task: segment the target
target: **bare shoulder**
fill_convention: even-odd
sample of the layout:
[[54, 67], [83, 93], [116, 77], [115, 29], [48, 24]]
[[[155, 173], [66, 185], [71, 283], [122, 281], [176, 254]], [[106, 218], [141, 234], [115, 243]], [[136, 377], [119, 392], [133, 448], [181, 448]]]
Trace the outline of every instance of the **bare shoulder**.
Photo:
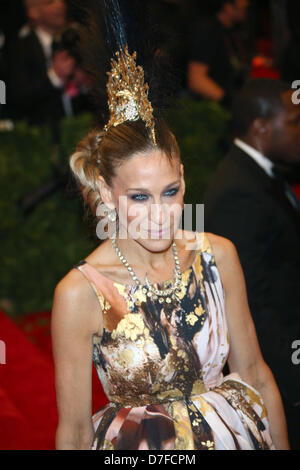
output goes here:
[[85, 331], [97, 332], [99, 327], [99, 310], [100, 306], [96, 296], [86, 278], [76, 269], [72, 269], [63, 277], [55, 287], [52, 312], [52, 322], [54, 325], [54, 321], [59, 324], [69, 325], [75, 328], [85, 327]]
[[197, 232], [185, 230], [178, 230], [177, 235], [179, 242], [179, 249], [183, 249], [190, 250], [195, 249], [200, 246], [202, 248], [207, 245], [210, 247], [214, 256], [217, 266], [227, 265], [227, 263], [236, 261], [236, 257], [237, 253], [235, 245], [228, 239], [224, 237], [214, 234], [210, 232]]
[[224, 237], [208, 232], [198, 232], [183, 230], [179, 230], [177, 235], [180, 240], [179, 249], [192, 250], [199, 248], [199, 247], [203, 249], [203, 247], [207, 246], [211, 249], [218, 267], [223, 264], [227, 264], [229, 261], [233, 259], [236, 253], [235, 245], [228, 239]]
[[88, 298], [90, 293], [90, 289], [87, 282], [82, 274], [76, 269], [71, 269], [59, 282], [55, 288], [54, 294], [55, 298], [59, 297], [61, 299], [65, 299], [71, 301], [76, 301], [83, 296]]
[[227, 263], [234, 262], [237, 254], [236, 248], [233, 242], [226, 238], [209, 232], [205, 232], [205, 236], [206, 235], [211, 246], [212, 251], [215, 258], [216, 264], [221, 268], [223, 264], [227, 265]]
[[236, 292], [237, 286], [238, 286], [245, 290], [245, 279], [239, 256], [235, 244], [231, 240], [211, 233], [206, 233], [214, 255], [216, 264], [219, 271], [223, 286], [227, 294], [230, 292]]

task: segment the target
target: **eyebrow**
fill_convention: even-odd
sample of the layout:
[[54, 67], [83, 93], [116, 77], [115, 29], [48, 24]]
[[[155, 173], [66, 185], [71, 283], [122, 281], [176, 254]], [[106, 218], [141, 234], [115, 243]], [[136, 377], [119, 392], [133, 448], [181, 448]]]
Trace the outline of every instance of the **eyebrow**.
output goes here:
[[[126, 192], [130, 191], [134, 191], [149, 192], [146, 188], [128, 188], [127, 187]], [[165, 190], [181, 182], [179, 181], [181, 180], [178, 180], [174, 182], [167, 185], [164, 189]]]

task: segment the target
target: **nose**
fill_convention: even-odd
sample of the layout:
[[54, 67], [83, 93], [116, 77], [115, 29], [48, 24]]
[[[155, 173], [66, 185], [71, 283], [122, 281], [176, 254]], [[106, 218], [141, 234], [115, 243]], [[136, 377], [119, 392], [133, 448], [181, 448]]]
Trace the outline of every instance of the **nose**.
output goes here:
[[156, 203], [155, 204], [151, 204], [150, 212], [150, 216], [151, 222], [155, 226], [151, 228], [158, 228], [162, 227], [166, 224], [167, 216], [168, 212], [169, 214], [168, 208], [166, 204]]

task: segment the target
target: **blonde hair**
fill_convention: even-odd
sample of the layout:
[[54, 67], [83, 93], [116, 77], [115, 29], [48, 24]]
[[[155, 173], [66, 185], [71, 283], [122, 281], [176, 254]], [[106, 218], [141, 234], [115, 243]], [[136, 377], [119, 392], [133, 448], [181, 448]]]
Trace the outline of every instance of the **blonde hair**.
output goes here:
[[98, 206], [102, 202], [97, 182], [100, 172], [98, 146], [99, 148], [99, 137], [101, 136], [101, 132], [99, 132], [95, 129], [88, 134], [78, 145], [74, 153], [70, 159], [70, 166], [73, 176], [74, 176], [82, 195], [84, 202], [91, 210], [92, 214], [96, 216]]
[[159, 149], [168, 157], [171, 162], [174, 159], [180, 159], [180, 151], [175, 137], [162, 119], [156, 119], [155, 130], [156, 134], [157, 148], [153, 143], [143, 121], [126, 122], [110, 129], [104, 133], [103, 130], [94, 129], [79, 143], [74, 153], [70, 158], [70, 168], [79, 188], [85, 204], [91, 211], [94, 217], [98, 220], [97, 212], [98, 208], [102, 201], [98, 185], [98, 178], [101, 174], [108, 186], [112, 186], [112, 181], [116, 173], [116, 169], [129, 159], [138, 153], [146, 153], [152, 150]]

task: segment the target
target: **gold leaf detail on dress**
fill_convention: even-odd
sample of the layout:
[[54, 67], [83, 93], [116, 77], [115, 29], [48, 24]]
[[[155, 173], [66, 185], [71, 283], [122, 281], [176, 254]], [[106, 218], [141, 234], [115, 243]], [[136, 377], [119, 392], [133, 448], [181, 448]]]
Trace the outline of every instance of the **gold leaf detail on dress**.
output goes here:
[[127, 367], [130, 366], [131, 363], [134, 358], [134, 353], [130, 350], [126, 350], [121, 351], [118, 356], [118, 360], [119, 364]]
[[111, 335], [112, 339], [116, 339], [118, 337], [124, 337], [133, 341], [137, 340], [137, 338], [142, 336], [148, 340], [152, 340], [149, 333], [149, 329], [145, 327], [142, 315], [140, 314], [133, 314], [127, 313], [122, 320], [120, 320], [116, 328], [112, 331]]
[[157, 395], [157, 398], [162, 399], [162, 400], [166, 398], [172, 398], [179, 399], [183, 398], [183, 394], [182, 391], [176, 388], [173, 389], [164, 391]]
[[188, 413], [186, 407], [185, 403], [181, 401], [177, 401], [172, 403], [170, 409], [170, 413], [174, 420], [175, 431], [176, 437], [175, 441], [174, 450], [194, 450], [194, 438]]
[[186, 357], [186, 352], [182, 350], [178, 350], [177, 355], [179, 357], [184, 357], [182, 358]]
[[195, 308], [195, 314], [199, 316], [201, 316], [204, 312], [205, 314], [205, 310], [202, 306], [200, 302], [198, 306], [198, 307]]
[[111, 307], [110, 303], [106, 300], [101, 292], [96, 288], [97, 295], [100, 305], [101, 309], [103, 314], [107, 314], [107, 312]]
[[207, 447], [209, 451], [210, 450], [214, 450], [214, 442], [212, 441], [206, 440], [208, 441], [202, 442], [201, 443], [202, 445]]
[[193, 313], [190, 313], [190, 314], [186, 316], [186, 320], [188, 324], [189, 323], [191, 326], [195, 326], [193, 325], [198, 321], [198, 317]]
[[204, 385], [203, 380], [199, 379], [198, 379], [194, 382], [192, 390], [191, 395], [199, 395], [206, 392], [205, 386]]
[[170, 337], [170, 341], [172, 346], [172, 349], [176, 350], [178, 349], [177, 344], [176, 336], [175, 338], [172, 334]]
[[106, 450], [114, 450], [114, 446], [113, 446], [112, 442], [106, 439], [104, 439], [104, 444], [103, 449]]

